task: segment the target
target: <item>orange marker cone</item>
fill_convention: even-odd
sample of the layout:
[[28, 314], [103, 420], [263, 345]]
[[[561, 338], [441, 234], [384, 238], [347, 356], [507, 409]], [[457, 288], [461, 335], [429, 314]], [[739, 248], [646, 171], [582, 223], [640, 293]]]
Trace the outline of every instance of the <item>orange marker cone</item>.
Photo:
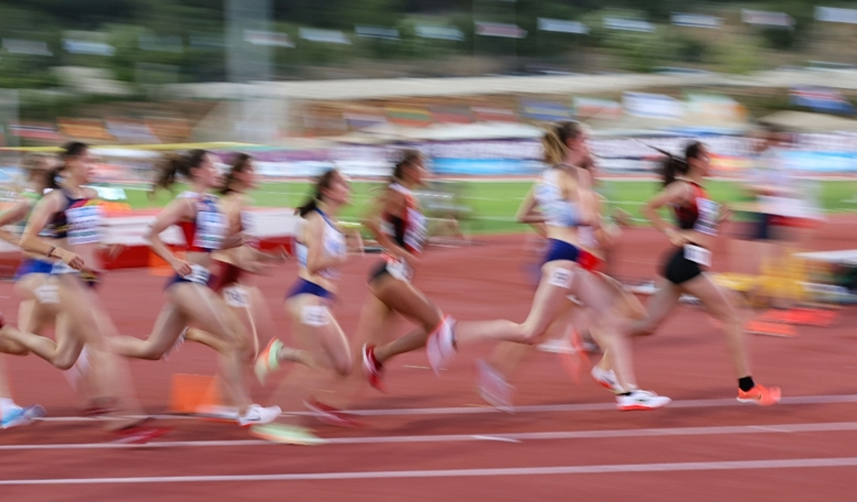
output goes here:
[[216, 377], [211, 376], [184, 374], [173, 374], [171, 382], [171, 386], [169, 410], [171, 413], [186, 414], [194, 414], [200, 411], [200, 407], [223, 406], [220, 400], [219, 383]]

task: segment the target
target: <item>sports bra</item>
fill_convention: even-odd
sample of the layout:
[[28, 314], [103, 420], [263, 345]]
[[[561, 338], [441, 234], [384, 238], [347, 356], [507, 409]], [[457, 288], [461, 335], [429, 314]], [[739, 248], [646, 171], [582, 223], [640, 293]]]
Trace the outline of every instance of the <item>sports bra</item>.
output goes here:
[[706, 235], [717, 235], [716, 229], [720, 210], [720, 205], [708, 198], [708, 194], [699, 184], [685, 180], [681, 180], [690, 184], [694, 192], [694, 196], [690, 205], [673, 205], [672, 208], [679, 228], [685, 230], [693, 230]]
[[577, 203], [568, 201], [563, 197], [561, 187], [559, 183], [560, 169], [553, 167], [544, 170], [541, 177], [534, 190], [534, 196], [545, 218], [545, 223], [552, 226], [563, 227], [575, 227], [580, 225], [581, 219], [581, 213]]
[[394, 240], [397, 244], [413, 254], [420, 254], [427, 236], [427, 220], [421, 211], [412, 191], [397, 183], [390, 183], [389, 188], [405, 196], [406, 208], [402, 217], [387, 213], [383, 215], [382, 231]]
[[65, 189], [60, 190], [66, 200], [66, 208], [54, 214], [46, 227], [50, 227], [54, 239], [66, 239], [70, 245], [80, 245], [98, 243], [102, 241], [101, 229], [104, 217], [102, 207], [97, 199], [83, 198], [73, 198]]
[[[325, 223], [322, 241], [323, 253], [324, 257], [342, 257], [347, 253], [347, 249], [345, 237], [341, 231], [332, 223], [323, 211], [316, 209], [323, 219]], [[295, 251], [298, 262], [301, 267], [306, 268], [308, 260], [308, 249], [305, 243], [296, 240]], [[334, 280], [338, 279], [340, 275], [339, 271], [332, 267], [328, 267], [318, 272], [318, 275], [330, 280]]]

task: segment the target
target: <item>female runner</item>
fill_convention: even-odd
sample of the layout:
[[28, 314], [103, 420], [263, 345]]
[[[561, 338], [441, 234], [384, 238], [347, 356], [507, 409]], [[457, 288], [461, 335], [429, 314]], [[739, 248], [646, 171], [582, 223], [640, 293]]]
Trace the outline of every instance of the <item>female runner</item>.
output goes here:
[[[424, 347], [430, 334], [438, 332], [449, 332], [451, 320], [418, 290], [411, 283], [426, 236], [427, 224], [413, 193], [414, 188], [422, 184], [426, 173], [423, 157], [418, 151], [407, 150], [395, 167], [392, 180], [375, 203], [372, 210], [364, 223], [384, 250], [383, 262], [374, 269], [369, 278], [369, 289], [372, 294], [364, 305], [357, 332], [366, 334], [371, 341], [362, 347], [362, 359], [364, 375], [373, 387], [383, 391], [382, 378], [384, 364], [394, 356]], [[397, 312], [416, 323], [417, 327], [409, 333], [395, 340], [385, 343], [377, 337], [389, 331], [389, 324]]]
[[595, 232], [602, 229], [589, 172], [572, 164], [589, 155], [585, 130], [578, 122], [562, 122], [552, 126], [543, 138], [546, 164], [550, 165], [523, 202], [519, 220], [527, 223], [544, 224], [545, 235], [550, 241], [550, 248], [542, 266], [542, 277], [534, 298], [530, 313], [525, 322], [520, 324], [504, 320], [459, 323], [454, 330], [432, 336], [426, 346], [430, 364], [436, 372], [446, 367], [454, 356], [457, 346], [479, 340], [503, 340], [526, 344], [536, 343], [556, 320], [571, 295], [598, 314], [598, 329], [593, 332], [602, 346], [609, 347], [618, 355], [616, 371], [621, 392], [616, 396], [618, 408], [622, 410], [647, 410], [665, 406], [671, 399], [638, 388], [634, 377], [630, 348], [622, 328], [633, 311], [621, 289], [611, 280], [593, 270], [600, 261], [583, 244], [579, 230], [583, 226], [591, 226]]
[[[216, 251], [211, 254], [216, 263], [216, 272], [212, 276], [211, 288], [222, 295], [225, 302], [242, 322], [246, 333], [251, 334], [252, 354], [254, 360], [259, 352], [259, 338], [268, 339], [273, 336], [274, 324], [263, 294], [254, 284], [254, 275], [263, 272], [271, 263], [284, 260], [283, 255], [275, 256], [258, 250], [258, 241], [250, 239], [244, 246]], [[257, 187], [257, 178], [252, 157], [242, 153], [236, 155], [219, 191], [221, 205], [231, 231], [248, 234], [253, 228], [248, 192]], [[180, 340], [190, 340], [210, 346], [219, 352], [226, 352], [221, 339], [201, 329], [192, 327], [188, 329]], [[303, 351], [288, 352], [287, 348], [283, 353], [287, 360], [302, 362]]]
[[[312, 368], [327, 368], [340, 377], [346, 377], [352, 372], [353, 362], [349, 342], [329, 308], [336, 295], [340, 267], [347, 262], [349, 249], [362, 249], [362, 242], [354, 242], [350, 246], [337, 218], [341, 208], [349, 202], [350, 186], [341, 171], [331, 169], [318, 178], [312, 198], [295, 211], [305, 220], [296, 240], [296, 253], [299, 265], [298, 280], [286, 295], [285, 306], [294, 327], [294, 331], [305, 348], [301, 362]], [[276, 371], [283, 361], [296, 361], [295, 349], [287, 348], [281, 340], [273, 338], [256, 360], [256, 374], [263, 383], [271, 372]], [[354, 426], [355, 422], [337, 409], [312, 397], [303, 403], [324, 423], [342, 426]]]
[[[20, 246], [26, 251], [57, 260], [52, 265], [50, 281], [57, 285], [57, 298], [61, 315], [68, 316], [68, 329], [57, 329], [57, 341], [29, 333], [10, 331], [6, 335], [60, 369], [69, 369], [77, 360], [85, 344], [97, 396], [95, 401], [107, 409], [115, 409], [119, 417], [107, 424], [110, 429], [122, 432], [127, 441], [144, 442], [164, 434], [168, 430], [136, 427], [142, 420], [142, 409], [131, 391], [131, 382], [127, 367], [109, 348], [109, 338], [114, 334], [114, 327], [94, 291], [99, 281], [101, 265], [97, 252], [101, 244], [102, 211], [95, 190], [83, 186], [89, 182], [92, 169], [92, 159], [88, 146], [76, 141], [65, 146], [62, 154], [64, 178], [63, 186], [43, 196], [34, 208], [21, 238]], [[51, 237], [43, 237], [46, 228], [51, 230]]]
[[[208, 285], [213, 251], [240, 246], [244, 238], [239, 232], [226, 239], [228, 221], [220, 209], [218, 198], [207, 192], [218, 186], [218, 175], [212, 154], [203, 150], [194, 150], [184, 155], [177, 155], [166, 157], [160, 166], [160, 173], [154, 188], [170, 189], [179, 174], [188, 180], [190, 187], [173, 200], [156, 218], [148, 233], [151, 249], [175, 270], [175, 274], [166, 284], [167, 303], [160, 313], [152, 333], [147, 340], [124, 336], [114, 338], [113, 343], [116, 352], [127, 357], [154, 360], [160, 359], [175, 343], [186, 326], [191, 325], [197, 326], [222, 340], [221, 366], [228, 400], [238, 406], [237, 422], [242, 426], [269, 423], [278, 417], [281, 410], [277, 407], [264, 407], [251, 403], [243, 373], [252, 357], [251, 347], [242, 324], [225, 303]], [[183, 232], [187, 247], [186, 259], [182, 259], [173, 254], [160, 239], [160, 234], [172, 225], [178, 225]]]
[[[652, 334], [676, 306], [682, 294], [686, 293], [699, 299], [710, 315], [722, 323], [727, 342], [727, 346], [738, 380], [738, 401], [771, 406], [779, 401], [782, 391], [777, 387], [766, 387], [755, 383], [752, 377], [741, 318], [729, 298], [729, 292], [715, 284], [704, 270], [710, 265], [717, 224], [727, 217], [718, 204], [712, 201], [700, 184], [710, 169], [708, 150], [701, 142], [691, 142], [685, 149], [683, 161], [668, 154], [663, 169], [663, 189], [646, 204], [642, 211], [655, 228], [666, 235], [673, 247], [662, 267], [663, 278], [659, 288], [647, 304], [646, 318], [636, 322], [630, 327], [632, 336]], [[665, 222], [656, 211], [663, 206], [671, 206], [676, 218], [677, 227]], [[613, 364], [612, 354], [605, 350], [605, 356], [596, 368], [600, 371], [608, 370]]]

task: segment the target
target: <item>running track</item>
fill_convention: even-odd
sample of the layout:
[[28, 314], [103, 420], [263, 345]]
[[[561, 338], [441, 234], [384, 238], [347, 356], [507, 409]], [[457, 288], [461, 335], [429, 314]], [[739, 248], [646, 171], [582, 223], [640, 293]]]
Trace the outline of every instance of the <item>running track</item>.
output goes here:
[[[18, 402], [43, 402], [51, 418], [33, 427], [0, 431], [0, 501], [119, 500], [123, 501], [250, 500], [572, 500], [777, 500], [853, 501], [854, 476], [857, 471], [857, 359], [853, 352], [855, 311], [844, 309], [834, 328], [803, 328], [797, 339], [751, 337], [757, 379], [784, 387], [784, 403], [772, 408], [739, 405], [733, 400], [735, 383], [719, 331], [694, 307], [682, 307], [657, 336], [635, 341], [637, 371], [641, 384], [675, 399], [668, 408], [652, 412], [618, 413], [607, 393], [583, 377], [579, 385], [567, 377], [553, 355], [534, 352], [516, 376], [518, 413], [509, 416], [484, 405], [472, 391], [472, 361], [490, 347], [468, 347], [441, 380], [426, 369], [423, 353], [406, 355], [388, 369], [389, 396], [363, 387], [352, 403], [367, 427], [350, 431], [319, 425], [303, 414], [284, 417], [283, 421], [311, 426], [331, 443], [316, 448], [268, 444], [231, 425], [170, 416], [161, 423], [177, 427], [174, 433], [144, 448], [113, 445], [95, 422], [77, 418], [77, 402], [61, 374], [35, 358], [6, 358]], [[521, 268], [521, 237], [482, 238], [475, 247], [429, 250], [416, 283], [444, 309], [461, 319], [504, 317], [521, 320], [529, 308], [531, 292]], [[149, 330], [162, 303], [162, 279], [137, 270], [110, 273], [102, 293], [121, 331], [141, 336]], [[149, 413], [165, 414], [171, 374], [179, 372], [210, 374], [216, 369], [214, 355], [204, 348], [187, 344], [167, 362], [131, 362], [137, 393]], [[618, 257], [622, 276], [650, 277], [663, 246], [662, 237], [646, 230], [631, 230]], [[363, 277], [378, 257], [368, 256], [347, 266], [336, 314], [348, 334], [354, 333], [365, 290]], [[279, 303], [295, 272], [291, 263], [259, 281], [285, 337], [289, 331]], [[281, 404], [288, 411], [300, 411], [299, 400], [280, 379], [268, 387], [252, 386], [257, 401]], [[817, 240], [821, 249], [856, 247], [840, 235], [837, 239]], [[10, 284], [1, 284], [3, 311], [15, 311]]]

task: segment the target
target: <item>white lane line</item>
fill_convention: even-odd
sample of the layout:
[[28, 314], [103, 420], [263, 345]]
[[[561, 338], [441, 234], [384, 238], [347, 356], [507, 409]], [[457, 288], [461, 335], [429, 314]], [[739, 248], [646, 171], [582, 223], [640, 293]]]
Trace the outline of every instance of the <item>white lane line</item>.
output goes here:
[[[462, 415], [504, 413], [488, 405], [479, 407], [402, 408], [350, 410], [349, 413], [360, 416], [402, 416], [425, 415]], [[560, 413], [617, 410], [613, 402], [606, 403], [584, 403], [572, 404], [520, 406], [514, 408], [514, 413]], [[783, 398], [777, 406], [817, 404], [838, 404], [857, 403], [857, 394], [839, 395], [797, 396]], [[672, 401], [664, 411], [676, 408], [710, 408], [715, 407], [754, 406], [741, 403], [734, 399], [713, 399]], [[103, 419], [86, 417], [61, 416], [57, 417], [46, 417], [40, 420], [47, 422], [75, 422], [97, 420]], [[306, 411], [284, 412], [282, 417], [295, 416], [313, 416], [311, 412]], [[157, 415], [152, 418], [164, 419], [189, 418], [197, 419], [200, 417], [173, 415]]]
[[16, 479], [0, 480], [0, 486], [88, 485], [111, 484], [146, 484], [169, 483], [289, 481], [307, 481], [429, 478], [520, 476], [627, 473], [774, 469], [848, 467], [857, 466], [857, 457], [813, 458], [698, 462], [564, 466], [501, 468], [425, 470], [334, 472], [274, 474], [175, 476], [80, 478]]
[[[857, 431], [857, 422], [832, 422], [830, 423], [811, 423], [756, 425], [635, 429], [623, 429], [505, 433], [453, 434], [440, 435], [374, 436], [331, 438], [325, 440], [331, 445], [415, 443], [433, 443], [491, 441], [518, 443], [526, 441], [626, 438], [680, 436], [740, 435], [741, 434], [770, 434]], [[69, 444], [30, 444], [0, 445], [0, 451], [25, 450], [57, 450], [139, 448], [141, 446], [115, 443], [71, 443]], [[276, 445], [264, 440], [213, 440], [211, 441], [160, 441], [147, 444], [145, 448], [209, 447], [234, 447]]]

